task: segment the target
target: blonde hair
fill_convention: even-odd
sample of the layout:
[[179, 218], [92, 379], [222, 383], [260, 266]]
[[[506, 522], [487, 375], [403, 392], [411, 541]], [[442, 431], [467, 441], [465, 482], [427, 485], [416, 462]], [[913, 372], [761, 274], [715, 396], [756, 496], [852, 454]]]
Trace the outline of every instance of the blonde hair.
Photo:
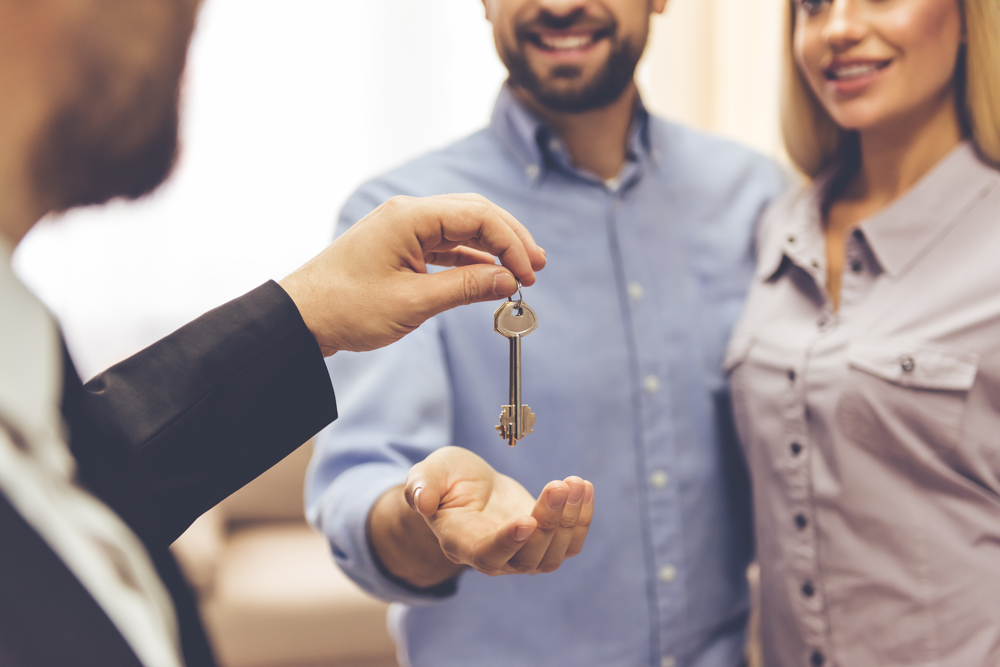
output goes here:
[[[1000, 2], [996, 0], [957, 0], [962, 14], [965, 40], [956, 68], [956, 90], [959, 118], [963, 131], [971, 140], [982, 158], [995, 166], [1000, 166], [1000, 73]], [[797, 167], [808, 176], [814, 177], [834, 161], [856, 146], [856, 134], [838, 126], [819, 102], [795, 62], [793, 47], [795, 24], [794, 0], [787, 0], [785, 14], [785, 36], [783, 49], [781, 110], [783, 139], [789, 156]]]

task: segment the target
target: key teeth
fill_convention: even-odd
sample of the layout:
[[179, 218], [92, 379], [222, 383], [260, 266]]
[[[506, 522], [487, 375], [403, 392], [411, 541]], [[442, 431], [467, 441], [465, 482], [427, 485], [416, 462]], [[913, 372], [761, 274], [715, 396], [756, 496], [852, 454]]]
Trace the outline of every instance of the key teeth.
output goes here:
[[522, 432], [520, 437], [514, 437], [512, 431], [514, 427], [512, 416], [513, 409], [511, 405], [502, 406], [502, 409], [499, 419], [500, 423], [494, 427], [502, 439], [508, 440], [512, 447], [516, 441], [533, 432], [533, 427], [535, 423], [536, 415], [532, 413], [528, 405], [521, 405], [521, 411]]
[[523, 434], [533, 433], [533, 428], [535, 421], [536, 415], [532, 413], [528, 405], [522, 404], [522, 418]]
[[510, 432], [513, 427], [511, 416], [511, 410], [510, 406], [503, 406], [499, 419], [500, 423], [495, 428], [499, 433], [500, 437], [506, 440], [510, 440]]

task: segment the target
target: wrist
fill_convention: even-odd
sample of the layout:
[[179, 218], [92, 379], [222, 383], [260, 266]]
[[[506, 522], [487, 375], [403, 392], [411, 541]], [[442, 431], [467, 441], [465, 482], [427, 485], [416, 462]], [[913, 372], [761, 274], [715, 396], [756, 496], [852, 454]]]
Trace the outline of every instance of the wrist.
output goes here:
[[367, 530], [368, 543], [374, 559], [384, 574], [408, 588], [431, 589], [454, 579], [465, 567], [452, 562], [445, 555], [438, 540], [422, 516], [408, 505], [403, 494], [404, 486], [400, 485], [389, 490], [376, 501], [368, 515]]

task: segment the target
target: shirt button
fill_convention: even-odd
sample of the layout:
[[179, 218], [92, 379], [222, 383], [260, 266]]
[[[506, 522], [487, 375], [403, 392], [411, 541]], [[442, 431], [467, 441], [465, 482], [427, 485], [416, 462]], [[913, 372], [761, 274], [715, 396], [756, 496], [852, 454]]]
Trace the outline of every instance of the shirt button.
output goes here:
[[787, 242], [790, 243], [795, 243], [796, 239], [797, 238], [793, 235], [788, 235], [787, 238]]
[[796, 525], [800, 530], [806, 528], [808, 524], [808, 518], [803, 514], [797, 514], [794, 520]]
[[810, 664], [814, 667], [822, 667], [825, 662], [825, 657], [823, 653], [817, 650], [811, 654], [810, 659]]
[[643, 386], [646, 392], [650, 394], [654, 394], [658, 392], [660, 388], [660, 381], [658, 377], [654, 375], [647, 375], [643, 381]]
[[915, 368], [915, 362], [913, 358], [908, 355], [900, 357], [899, 361], [901, 370], [907, 373], [912, 372]]
[[828, 328], [830, 324], [830, 319], [824, 316], [817, 319], [817, 324], [818, 328], [822, 331]]
[[818, 260], [814, 259], [810, 261], [810, 263], [813, 268], [818, 269], [820, 268], [820, 264]]
[[641, 283], [633, 281], [628, 284], [628, 293], [630, 298], [634, 301], [638, 301], [643, 297], [644, 293], [644, 289]]
[[529, 180], [534, 180], [539, 176], [540, 172], [540, 167], [536, 164], [530, 164], [525, 167], [525, 174]]
[[662, 583], [671, 583], [676, 577], [677, 572], [675, 566], [669, 564], [662, 566], [659, 572], [659, 577]]
[[797, 442], [793, 442], [790, 446], [791, 452], [794, 457], [800, 454], [802, 450], [802, 446]]
[[676, 667], [677, 663], [676, 658], [671, 655], [661, 657], [660, 667]]
[[863, 263], [859, 260], [853, 260], [850, 265], [852, 272], [856, 273], [860, 273], [864, 267]]
[[669, 479], [667, 472], [660, 470], [655, 470], [650, 476], [650, 483], [653, 488], [658, 490], [665, 488], [668, 483]]
[[789, 381], [794, 382], [796, 379], [796, 371], [793, 369], [788, 369], [787, 374]]
[[801, 592], [805, 597], [810, 598], [815, 594], [815, 590], [813, 585], [811, 581], [806, 581], [801, 588]]

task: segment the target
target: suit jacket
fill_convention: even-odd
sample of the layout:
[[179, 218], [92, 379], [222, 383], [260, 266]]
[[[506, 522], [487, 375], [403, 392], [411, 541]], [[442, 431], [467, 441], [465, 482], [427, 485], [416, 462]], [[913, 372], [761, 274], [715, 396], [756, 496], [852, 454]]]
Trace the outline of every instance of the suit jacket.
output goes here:
[[[83, 385], [64, 349], [65, 380], [62, 406], [80, 482], [119, 514], [142, 540], [173, 599], [178, 618], [184, 658], [189, 667], [215, 664], [194, 600], [167, 547], [200, 515], [273, 465], [337, 417], [332, 385], [317, 344], [285, 291], [273, 281], [206, 314]], [[41, 665], [140, 665], [137, 658], [100, 607], [43, 540], [0, 493], [0, 666]]]

